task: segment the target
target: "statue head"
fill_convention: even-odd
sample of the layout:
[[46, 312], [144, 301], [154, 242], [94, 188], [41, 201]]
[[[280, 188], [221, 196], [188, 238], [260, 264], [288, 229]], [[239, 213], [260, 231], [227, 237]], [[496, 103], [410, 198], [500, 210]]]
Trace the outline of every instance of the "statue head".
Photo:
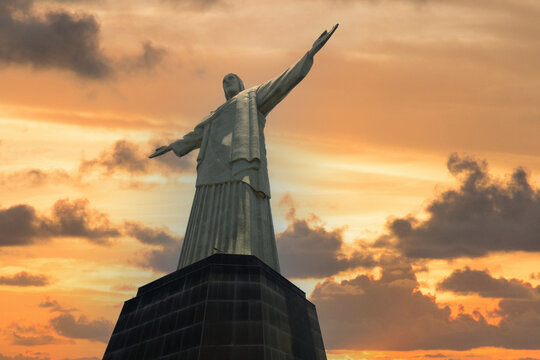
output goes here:
[[238, 75], [232, 73], [228, 73], [223, 79], [223, 87], [225, 94], [227, 100], [228, 100], [236, 95], [245, 89], [244, 85], [242, 81], [238, 76]]

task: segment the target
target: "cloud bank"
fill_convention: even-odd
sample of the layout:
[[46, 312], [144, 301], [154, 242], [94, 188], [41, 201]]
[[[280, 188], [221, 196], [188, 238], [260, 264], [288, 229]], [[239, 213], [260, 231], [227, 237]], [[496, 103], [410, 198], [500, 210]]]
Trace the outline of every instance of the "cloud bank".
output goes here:
[[461, 257], [481, 257], [493, 252], [508, 251], [523, 251], [536, 252], [540, 250], [540, 191], [532, 186], [524, 169], [518, 168], [513, 172], [507, 181], [500, 181], [491, 177], [488, 172], [486, 162], [452, 154], [447, 163], [449, 172], [461, 182], [458, 189], [445, 191], [430, 203], [425, 210], [429, 219], [422, 221], [412, 216], [391, 220], [387, 225], [389, 234], [378, 239], [377, 246], [391, 246], [409, 258], [447, 259]]

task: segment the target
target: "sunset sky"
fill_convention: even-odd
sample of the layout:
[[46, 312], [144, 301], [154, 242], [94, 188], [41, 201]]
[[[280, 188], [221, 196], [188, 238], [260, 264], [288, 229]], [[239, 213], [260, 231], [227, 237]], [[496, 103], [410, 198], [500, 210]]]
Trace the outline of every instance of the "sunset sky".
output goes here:
[[328, 360], [393, 359], [540, 359], [540, 1], [534, 0], [47, 0], [0, 0], [0, 360], [100, 360], [124, 301], [134, 296], [137, 288], [175, 269], [195, 189], [195, 151], [182, 159], [170, 154], [149, 161], [152, 150], [180, 138], [224, 101], [222, 77], [230, 71], [239, 74], [248, 88], [273, 78], [302, 57], [322, 31], [339, 22], [340, 28], [316, 57], [310, 73], [268, 117], [265, 129], [272, 194], [271, 202], [282, 272], [316, 304]]

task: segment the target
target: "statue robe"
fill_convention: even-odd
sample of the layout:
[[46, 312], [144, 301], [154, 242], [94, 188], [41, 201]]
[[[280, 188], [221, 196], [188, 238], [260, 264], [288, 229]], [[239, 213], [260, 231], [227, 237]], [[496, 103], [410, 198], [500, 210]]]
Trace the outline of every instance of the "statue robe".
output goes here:
[[279, 272], [279, 264], [269, 200], [271, 194], [268, 175], [264, 131], [267, 115], [308, 73], [314, 60], [307, 53], [302, 59], [278, 77], [263, 84], [243, 91], [227, 101], [196, 126], [194, 130], [170, 145], [177, 156], [182, 156], [194, 149], [201, 148], [197, 160], [197, 172], [196, 191], [178, 265], [179, 269], [218, 252], [254, 255]]

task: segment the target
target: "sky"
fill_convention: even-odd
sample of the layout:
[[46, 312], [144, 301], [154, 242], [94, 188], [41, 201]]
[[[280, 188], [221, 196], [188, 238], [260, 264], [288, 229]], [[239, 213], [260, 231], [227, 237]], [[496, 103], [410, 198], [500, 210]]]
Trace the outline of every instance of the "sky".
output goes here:
[[302, 57], [322, 31], [340, 23], [336, 33], [319, 53], [308, 76], [268, 116], [265, 130], [272, 195], [271, 203], [282, 274], [302, 289], [317, 308], [328, 360], [393, 359], [540, 359], [540, 70], [540, 3], [535, 0], [253, 0], [0, 0], [0, 360], [100, 360], [124, 301], [134, 296], [138, 287], [175, 270], [195, 189], [195, 151], [181, 159], [169, 154], [149, 161], [153, 149], [182, 137], [225, 100], [220, 81], [226, 73], [238, 73], [248, 88], [273, 78]]

